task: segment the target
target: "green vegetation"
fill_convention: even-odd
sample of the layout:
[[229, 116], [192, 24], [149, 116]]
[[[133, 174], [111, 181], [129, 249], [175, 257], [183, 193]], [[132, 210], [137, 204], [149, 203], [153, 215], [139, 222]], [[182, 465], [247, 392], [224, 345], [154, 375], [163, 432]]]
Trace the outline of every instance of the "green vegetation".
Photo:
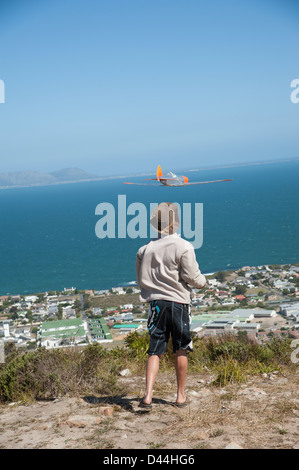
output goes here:
[[43, 348], [30, 352], [21, 353], [16, 349], [5, 356], [6, 362], [0, 367], [0, 402], [22, 400], [47, 399], [59, 396], [73, 396], [93, 393], [98, 394], [119, 392], [120, 389], [117, 384], [117, 372], [119, 368], [116, 360], [112, 356], [107, 362], [107, 354], [100, 345], [94, 344], [82, 349], [78, 348], [57, 349], [47, 350]]
[[76, 299], [73, 305], [74, 308], [77, 314], [80, 313], [80, 312], [82, 308], [82, 307], [81, 303], [79, 299]]
[[244, 295], [246, 293], [247, 289], [245, 285], [237, 285], [235, 290], [234, 295]]
[[85, 293], [83, 297], [84, 299], [84, 307], [83, 305], [84, 310], [88, 310], [92, 308], [92, 305], [90, 300], [90, 296], [86, 294]]
[[[0, 365], [0, 402], [49, 398], [60, 396], [81, 396], [85, 394], [93, 394], [100, 395], [121, 393], [122, 389], [118, 383], [119, 372], [124, 368], [128, 368], [136, 375], [144, 375], [149, 339], [148, 333], [140, 333], [135, 331], [127, 336], [124, 346], [110, 349], [104, 348], [97, 343], [84, 347], [79, 347], [47, 350], [43, 347], [33, 351], [21, 352], [12, 345], [7, 345], [5, 352], [5, 363]], [[276, 370], [287, 372], [295, 371], [296, 365], [291, 362], [291, 338], [287, 337], [283, 338], [275, 335], [265, 344], [258, 344], [248, 339], [247, 334], [226, 335], [210, 338], [193, 337], [194, 351], [189, 356], [189, 374], [197, 374], [207, 369], [215, 377], [212, 386], [223, 386], [231, 382], [245, 382], [248, 376]], [[174, 357], [170, 340], [166, 353], [161, 357], [160, 371], [173, 371]]]
[[214, 277], [220, 282], [224, 282], [227, 276], [227, 273], [223, 271], [218, 271], [218, 272], [214, 274], [216, 275]]
[[63, 314], [63, 310], [61, 305], [58, 306], [57, 318], [58, 320], [62, 320]]

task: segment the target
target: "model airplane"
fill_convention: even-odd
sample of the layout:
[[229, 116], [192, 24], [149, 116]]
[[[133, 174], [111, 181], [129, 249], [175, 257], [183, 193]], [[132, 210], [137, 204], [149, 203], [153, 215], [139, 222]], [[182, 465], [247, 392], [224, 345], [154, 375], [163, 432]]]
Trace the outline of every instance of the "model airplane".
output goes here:
[[[196, 182], [189, 182], [188, 177], [181, 175], [175, 175], [174, 173], [170, 172], [164, 175], [162, 171], [160, 164], [157, 170], [157, 178], [147, 179], [147, 181], [152, 180], [157, 181], [165, 186], [185, 186], [201, 184], [214, 183], [219, 182], [232, 181], [232, 179], [227, 179], [210, 181]], [[124, 182], [124, 184], [145, 185], [151, 185], [156, 186], [156, 184], [146, 183], [140, 183]]]

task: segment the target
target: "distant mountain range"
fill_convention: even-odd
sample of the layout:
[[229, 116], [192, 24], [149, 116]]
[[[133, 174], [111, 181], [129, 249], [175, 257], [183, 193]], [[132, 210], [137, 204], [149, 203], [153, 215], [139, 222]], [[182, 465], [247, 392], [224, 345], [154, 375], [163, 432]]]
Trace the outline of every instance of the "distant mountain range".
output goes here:
[[78, 168], [66, 168], [64, 169], [47, 173], [35, 171], [23, 171], [4, 173], [0, 173], [0, 189], [15, 187], [40, 186], [57, 184], [70, 183], [86, 181], [103, 179]]

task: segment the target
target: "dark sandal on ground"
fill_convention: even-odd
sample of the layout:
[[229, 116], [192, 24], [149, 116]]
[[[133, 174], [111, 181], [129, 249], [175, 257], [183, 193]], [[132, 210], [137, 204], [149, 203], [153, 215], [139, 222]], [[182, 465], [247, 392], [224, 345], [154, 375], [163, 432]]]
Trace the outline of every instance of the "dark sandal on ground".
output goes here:
[[179, 408], [180, 408], [190, 405], [191, 401], [192, 400], [188, 397], [187, 396], [185, 402], [181, 403], [179, 403], [175, 402], [173, 405]]
[[144, 403], [143, 399], [142, 399], [139, 404], [139, 407], [150, 410], [151, 408], [152, 410], [152, 404], [150, 404]]

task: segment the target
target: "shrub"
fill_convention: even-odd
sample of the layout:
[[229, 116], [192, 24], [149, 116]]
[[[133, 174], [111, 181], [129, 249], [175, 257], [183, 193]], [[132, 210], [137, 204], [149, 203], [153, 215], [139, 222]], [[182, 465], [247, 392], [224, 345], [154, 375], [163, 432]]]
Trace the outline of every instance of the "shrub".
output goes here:
[[143, 361], [147, 356], [147, 352], [149, 345], [149, 335], [146, 333], [139, 333], [135, 331], [126, 336], [125, 343], [131, 355], [132, 356], [137, 360], [141, 360]]
[[190, 368], [192, 372], [196, 372], [200, 370], [205, 366], [218, 374], [213, 384], [221, 386], [226, 383], [236, 381], [244, 382], [246, 379], [246, 375], [257, 374], [264, 372], [270, 372], [274, 370], [279, 370], [284, 366], [291, 368], [295, 367], [291, 362], [291, 350], [290, 345], [291, 339], [274, 336], [267, 344], [258, 344], [242, 335], [237, 336], [226, 334], [225, 335], [209, 338], [198, 339], [194, 341], [194, 351], [190, 358]]
[[96, 344], [82, 349], [77, 348], [67, 349], [57, 349], [47, 350], [43, 348], [34, 351], [15, 355], [4, 364], [0, 371], [0, 402], [10, 401], [47, 398], [46, 399], [64, 395], [75, 395], [85, 393], [106, 393], [115, 391], [117, 387], [116, 367], [114, 363], [106, 360], [106, 353], [100, 345]]
[[[135, 331], [127, 336], [125, 342], [125, 347], [106, 349], [97, 343], [83, 347], [47, 350], [43, 348], [33, 351], [21, 352], [11, 345], [6, 349], [5, 364], [0, 364], [0, 402], [49, 398], [65, 395], [100, 394], [113, 394], [122, 391], [118, 383], [118, 377], [120, 369], [128, 367], [136, 373], [143, 373], [147, 356], [147, 351], [149, 344], [149, 335]], [[193, 335], [194, 351], [189, 356], [189, 371], [196, 374], [206, 367], [212, 372], [217, 374], [213, 384], [217, 386], [222, 386], [230, 382], [244, 382], [247, 375], [280, 370], [283, 366], [292, 370], [297, 366], [291, 363], [291, 351], [290, 344], [293, 339], [286, 337], [282, 338], [275, 335], [265, 344], [258, 344], [250, 340], [244, 335], [237, 336], [229, 334], [211, 338], [198, 338]], [[173, 370], [174, 356], [170, 339], [167, 349], [160, 362], [161, 371]]]
[[246, 374], [244, 369], [241, 364], [237, 360], [230, 357], [226, 360], [222, 359], [217, 366], [216, 370], [218, 370], [218, 374], [216, 378], [212, 383], [214, 385], [222, 387], [231, 382], [246, 382]]

